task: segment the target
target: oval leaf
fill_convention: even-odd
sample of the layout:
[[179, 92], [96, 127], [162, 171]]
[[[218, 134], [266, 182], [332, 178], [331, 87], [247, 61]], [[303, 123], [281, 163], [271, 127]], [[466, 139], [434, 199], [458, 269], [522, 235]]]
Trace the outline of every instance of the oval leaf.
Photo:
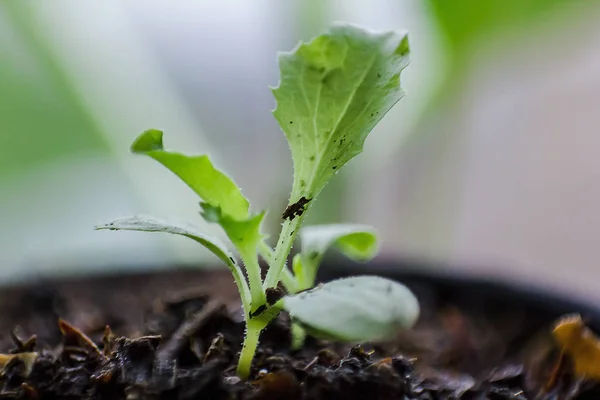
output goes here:
[[350, 258], [361, 261], [368, 261], [377, 253], [378, 247], [377, 239], [374, 228], [366, 225], [348, 224], [333, 224], [329, 225], [319, 225], [304, 227], [300, 232], [300, 236], [302, 243], [302, 254], [313, 257], [317, 254], [322, 255], [332, 246], [338, 248], [342, 253]]
[[292, 51], [279, 55], [280, 83], [273, 91], [277, 104], [273, 113], [286, 136], [291, 149], [294, 166], [294, 182], [290, 201], [291, 205], [303, 197], [307, 199], [313, 199], [337, 171], [351, 159], [362, 151], [365, 138], [384, 115], [403, 95], [400, 85], [400, 73], [407, 66], [409, 58], [409, 47], [407, 34], [394, 32], [374, 33], [349, 25], [333, 27], [329, 33], [322, 35], [307, 43], [302, 43]]
[[238, 186], [226, 175], [214, 167], [207, 155], [193, 156], [187, 156], [176, 152], [166, 151], [163, 146], [163, 131], [152, 129], [144, 132], [135, 140], [131, 147], [133, 153], [147, 155], [159, 162], [176, 175], [185, 183], [205, 202], [221, 209], [221, 212], [235, 219], [240, 220], [247, 218], [249, 213], [249, 202], [242, 194]]
[[198, 228], [188, 224], [176, 223], [169, 222], [150, 216], [144, 216], [140, 215], [116, 219], [95, 227], [96, 230], [125, 230], [130, 231], [161, 232], [168, 233], [187, 237], [201, 244], [223, 261], [230, 266], [235, 264], [233, 256], [219, 239], [203, 233]]
[[300, 285], [299, 289], [302, 290], [314, 286], [314, 282], [320, 262], [328, 249], [333, 246], [339, 249], [343, 254], [352, 259], [359, 261], [368, 261], [377, 253], [378, 247], [377, 239], [374, 228], [366, 225], [350, 224], [331, 224], [329, 225], [321, 225], [309, 226], [301, 229], [300, 234], [302, 244], [301, 255], [301, 260], [297, 260], [301, 267], [302, 275], [297, 276]]
[[333, 281], [311, 290], [283, 298], [283, 306], [289, 313], [293, 321], [298, 323], [317, 336], [335, 340], [350, 342], [364, 342], [392, 337], [400, 330], [412, 327], [419, 316], [419, 305], [417, 299], [406, 286], [391, 280], [374, 276], [359, 276]]

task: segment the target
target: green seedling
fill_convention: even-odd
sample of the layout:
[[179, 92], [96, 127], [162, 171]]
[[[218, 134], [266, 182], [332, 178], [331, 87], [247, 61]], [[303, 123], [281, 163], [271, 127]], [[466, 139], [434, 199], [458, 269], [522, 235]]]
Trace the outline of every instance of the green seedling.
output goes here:
[[[362, 151], [366, 137], [385, 114], [403, 95], [400, 85], [400, 72], [408, 65], [409, 47], [407, 35], [393, 32], [373, 33], [349, 25], [333, 27], [328, 33], [300, 45], [290, 52], [279, 54], [280, 84], [272, 90], [278, 105], [273, 113], [285, 134], [291, 150], [294, 168], [293, 183], [288, 205], [282, 214], [282, 227], [275, 249], [269, 246], [261, 229], [265, 212], [254, 212], [236, 184], [213, 165], [207, 155], [189, 156], [164, 149], [162, 131], [149, 130], [141, 134], [131, 146], [132, 153], [149, 156], [171, 170], [200, 197], [200, 214], [206, 221], [220, 225], [231, 243], [226, 245], [192, 225], [173, 224], [153, 217], [139, 216], [119, 219], [100, 225], [97, 229], [165, 232], [191, 238], [210, 250], [230, 269], [240, 294], [246, 326], [246, 333], [237, 368], [238, 376], [248, 378], [261, 331], [284, 309], [292, 318], [295, 345], [301, 345], [305, 332], [319, 337], [354, 342], [363, 342], [386, 338], [398, 331], [411, 327], [419, 315], [419, 305], [411, 292], [400, 283], [374, 276], [361, 276], [338, 280], [314, 287], [319, 264], [326, 250], [333, 246], [356, 260], [368, 260], [377, 252], [377, 241], [372, 228], [358, 225], [330, 225], [301, 228], [304, 217], [327, 182], [351, 159]], [[302, 250], [294, 256], [291, 269], [285, 266], [298, 233], [302, 240]], [[267, 262], [268, 268], [264, 280], [259, 265], [259, 256]], [[228, 250], [231, 244], [236, 250], [241, 262]], [[281, 282], [286, 292], [278, 289]]]

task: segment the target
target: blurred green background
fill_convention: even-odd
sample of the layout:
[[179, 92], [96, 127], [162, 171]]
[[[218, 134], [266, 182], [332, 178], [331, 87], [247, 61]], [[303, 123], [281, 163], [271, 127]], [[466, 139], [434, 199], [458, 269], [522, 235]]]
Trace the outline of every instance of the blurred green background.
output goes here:
[[[291, 1], [147, 2], [141, 0], [92, 2], [24, 0], [0, 2], [0, 280], [12, 281], [53, 274], [80, 274], [117, 269], [161, 268], [180, 263], [214, 265], [214, 259], [192, 243], [178, 238], [142, 234], [94, 232], [92, 226], [113, 217], [139, 213], [190, 219], [214, 233], [219, 231], [199, 220], [195, 196], [160, 166], [127, 153], [130, 141], [140, 132], [151, 127], [164, 130], [166, 146], [188, 152], [211, 153], [216, 163], [233, 176], [256, 208], [284, 209], [291, 184], [291, 161], [285, 140], [269, 111], [275, 106], [268, 87], [278, 81], [275, 52], [293, 48], [298, 41], [320, 34], [335, 21], [351, 22], [376, 30], [409, 30], [413, 61], [402, 77], [407, 96], [389, 113], [367, 141], [365, 153], [340, 173], [319, 199], [309, 221], [372, 223], [382, 234], [384, 257], [413, 256], [449, 262], [468, 273], [531, 281], [586, 297], [597, 296], [596, 233], [600, 227], [597, 205], [600, 200], [599, 120], [600, 70], [600, 6], [596, 1], [520, 0]], [[274, 237], [279, 226], [278, 212], [271, 212], [268, 223]]]

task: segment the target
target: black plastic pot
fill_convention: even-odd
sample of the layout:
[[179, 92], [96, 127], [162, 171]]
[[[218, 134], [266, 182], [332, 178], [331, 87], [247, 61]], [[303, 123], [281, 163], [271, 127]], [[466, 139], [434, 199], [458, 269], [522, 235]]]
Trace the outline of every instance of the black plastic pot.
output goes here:
[[[58, 317], [65, 318], [97, 339], [101, 336], [105, 324], [110, 324], [119, 334], [134, 335], [135, 331], [125, 331], [128, 326], [141, 326], [146, 312], [152, 308], [157, 297], [167, 297], [176, 292], [192, 290], [196, 287], [213, 295], [221, 296], [235, 308], [237, 294], [228, 270], [202, 270], [191, 268], [181, 268], [154, 272], [122, 274], [69, 279], [38, 281], [16, 287], [4, 288], [0, 297], [0, 313], [4, 316], [0, 321], [0, 351], [6, 351], [12, 344], [8, 334], [15, 324], [20, 326], [25, 334], [38, 334], [39, 342], [54, 345], [62, 338], [56, 323]], [[357, 274], [379, 275], [400, 281], [412, 289], [421, 302], [424, 319], [430, 318], [445, 309], [455, 308], [465, 315], [488, 318], [497, 322], [514, 324], [523, 343], [542, 332], [547, 332], [553, 321], [565, 314], [577, 312], [584, 317], [592, 329], [600, 329], [600, 311], [595, 305], [583, 303], [550, 293], [542, 288], [452, 274], [453, 269], [413, 260], [386, 261], [377, 260], [366, 265], [331, 259], [320, 268], [319, 280], [324, 281]]]
[[[482, 314], [508, 313], [516, 311], [526, 316], [528, 326], [546, 326], [561, 315], [577, 312], [581, 314], [592, 329], [600, 331], [600, 309], [597, 305], [574, 300], [550, 292], [544, 288], [493, 279], [485, 279], [456, 273], [454, 268], [413, 259], [389, 261], [376, 260], [366, 265], [349, 262], [345, 260], [328, 260], [320, 269], [318, 278], [321, 282], [352, 275], [363, 274], [387, 277], [403, 283], [412, 289], [422, 303], [430, 307], [438, 308], [450, 305]], [[149, 306], [152, 299], [181, 289], [188, 290], [196, 286], [209, 290], [215, 286], [206, 280], [216, 278], [231, 285], [232, 291], [228, 291], [228, 299], [234, 301], [237, 295], [227, 270], [204, 270], [188, 266], [181, 268], [166, 269], [162, 267], [153, 272], [127, 273], [116, 275], [96, 275], [82, 278], [62, 279], [43, 279], [3, 289], [0, 299], [0, 311], [5, 317], [0, 320], [0, 328], [7, 332], [11, 318], [16, 316], [18, 321], [25, 321], [34, 310], [51, 309], [56, 316], [65, 311], [64, 298], [81, 297], [82, 301], [77, 304], [83, 313], [86, 306], [93, 308], [93, 312], [113, 306], [124, 296], [138, 296], [141, 302], [148, 301]]]

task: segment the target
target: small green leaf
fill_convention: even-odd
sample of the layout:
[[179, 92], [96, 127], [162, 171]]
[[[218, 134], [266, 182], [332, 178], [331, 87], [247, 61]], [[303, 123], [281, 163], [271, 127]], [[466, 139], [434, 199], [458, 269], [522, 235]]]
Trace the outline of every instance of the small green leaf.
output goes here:
[[244, 263], [247, 274], [253, 301], [252, 311], [264, 304], [266, 300], [262, 286], [262, 280], [260, 267], [258, 263], [257, 253], [259, 244], [264, 240], [264, 236], [261, 232], [261, 225], [264, 218], [265, 212], [259, 213], [242, 220], [235, 219], [226, 214], [222, 213], [221, 209], [205, 202], [201, 202], [200, 205], [202, 209], [201, 215], [206, 221], [219, 224], [225, 232], [238, 251]]
[[284, 297], [283, 308], [288, 311], [293, 321], [300, 324], [311, 334], [328, 339], [357, 343], [384, 339], [392, 337], [400, 330], [411, 328], [419, 317], [419, 303], [410, 290], [403, 285], [391, 280], [374, 276], [359, 276], [336, 280], [307, 291]]
[[95, 227], [96, 230], [125, 230], [130, 231], [161, 232], [168, 233], [187, 237], [201, 244], [209, 250], [225, 263], [230, 264], [234, 262], [233, 256], [219, 239], [203, 233], [197, 227], [187, 224], [175, 223], [169, 222], [150, 216], [144, 216], [140, 215], [116, 219]]
[[[292, 270], [294, 275], [297, 279], [300, 277], [304, 278], [304, 268], [302, 264], [302, 257], [300, 253], [294, 255], [292, 262]], [[301, 290], [303, 289], [298, 289]]]
[[350, 224], [331, 224], [329, 225], [320, 225], [308, 226], [301, 229], [300, 234], [300, 238], [302, 242], [302, 254], [308, 256], [316, 253], [321, 255], [325, 253], [329, 247], [334, 246], [347, 256], [360, 261], [368, 261], [377, 253], [378, 247], [377, 239], [374, 228], [368, 225]]
[[207, 155], [193, 156], [187, 156], [180, 153], [168, 151], [164, 149], [162, 140], [163, 132], [158, 130], [147, 130], [136, 139], [130, 148], [133, 153], [147, 155], [159, 162], [180, 178], [185, 183], [204, 201], [215, 207], [219, 207], [223, 213], [235, 219], [240, 220], [247, 219], [249, 212], [249, 202], [242, 194], [237, 185], [226, 175], [214, 167]]
[[351, 224], [332, 224], [330, 225], [319, 225], [304, 227], [300, 232], [300, 236], [302, 245], [300, 265], [302, 275], [296, 276], [299, 280], [299, 290], [307, 289], [313, 286], [318, 268], [325, 253], [332, 246], [338, 248], [343, 254], [352, 259], [359, 261], [368, 261], [378, 252], [378, 243], [374, 228], [365, 225]]
[[384, 115], [403, 95], [400, 85], [400, 72], [408, 65], [409, 46], [406, 34], [392, 32], [374, 33], [352, 26], [344, 25], [335, 27], [327, 34], [320, 36], [308, 43], [301, 43], [294, 51], [279, 55], [280, 85], [272, 90], [278, 104], [273, 114], [284, 131], [290, 146], [294, 164], [294, 183], [290, 200], [291, 205], [301, 198], [313, 199], [336, 172], [351, 159], [362, 151], [365, 138]]
[[260, 229], [265, 212], [258, 213], [243, 220], [237, 220], [222, 212], [220, 208], [212, 206], [211, 204], [202, 202], [200, 205], [202, 209], [201, 215], [206, 221], [219, 224], [223, 229], [231, 241], [237, 248], [242, 247], [250, 246], [256, 256], [258, 244], [264, 239], [264, 235], [261, 234]]

